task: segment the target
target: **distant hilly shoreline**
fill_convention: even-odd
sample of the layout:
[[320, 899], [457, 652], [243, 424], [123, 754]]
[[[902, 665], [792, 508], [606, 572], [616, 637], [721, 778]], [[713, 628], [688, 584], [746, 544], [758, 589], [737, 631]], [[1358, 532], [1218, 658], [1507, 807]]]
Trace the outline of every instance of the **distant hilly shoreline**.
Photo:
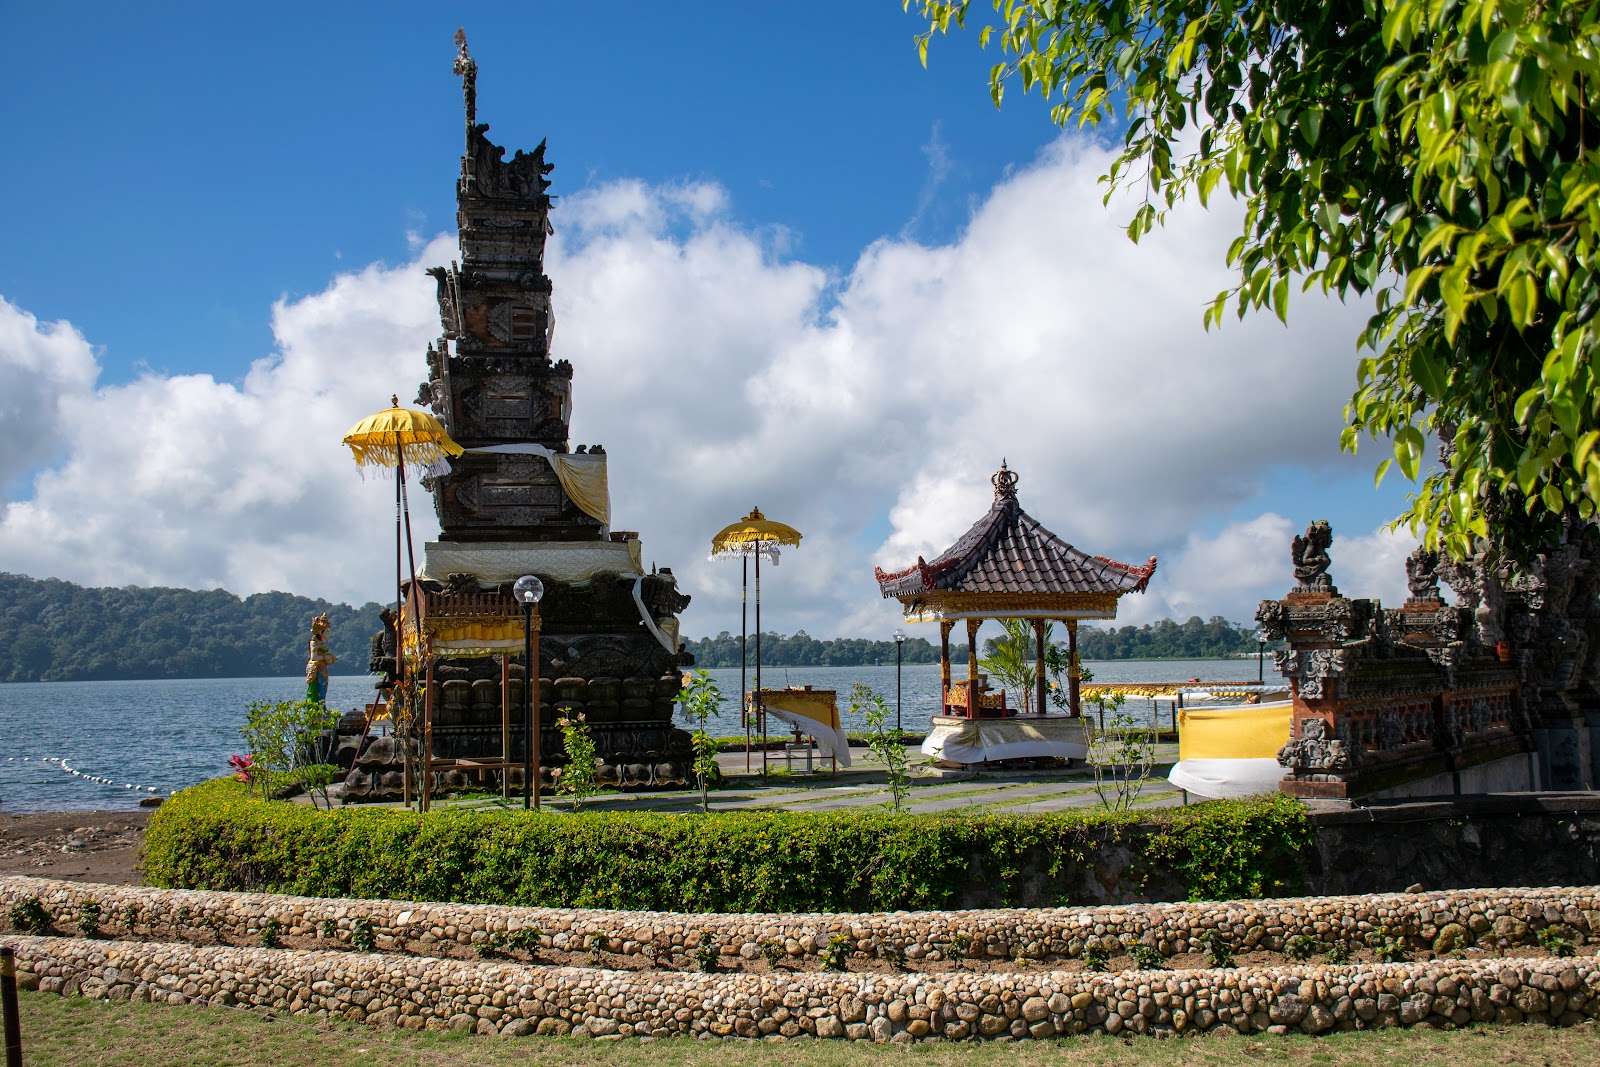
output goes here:
[[[372, 636], [381, 628], [378, 602], [357, 607], [275, 591], [241, 597], [221, 589], [206, 591], [157, 587], [90, 588], [59, 580], [0, 573], [0, 682], [179, 679], [295, 676], [304, 670], [310, 619], [328, 613], [335, 675], [365, 675]], [[1257, 649], [1252, 630], [1215, 617], [1207, 622], [1195, 617], [1182, 624], [1170, 620], [1113, 629], [1080, 628], [1079, 652], [1085, 660], [1220, 658]], [[802, 632], [793, 635], [763, 634], [762, 663], [768, 667], [889, 665], [895, 662], [895, 643], [857, 638], [815, 639]], [[701, 668], [738, 667], [738, 637], [726, 632], [685, 643]], [[901, 650], [904, 664], [938, 662], [937, 646], [921, 636], [908, 638]], [[951, 649], [957, 662], [966, 660], [965, 644]]]

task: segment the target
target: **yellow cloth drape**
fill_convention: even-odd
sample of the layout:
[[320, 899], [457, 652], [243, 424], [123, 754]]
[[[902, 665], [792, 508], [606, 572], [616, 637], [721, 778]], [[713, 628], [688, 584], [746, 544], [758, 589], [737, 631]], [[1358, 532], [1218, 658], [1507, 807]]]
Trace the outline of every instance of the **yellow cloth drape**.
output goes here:
[[1179, 759], [1241, 759], [1274, 758], [1291, 737], [1292, 704], [1288, 702], [1220, 708], [1183, 708], [1178, 711]]
[[564, 492], [583, 512], [609, 526], [609, 496], [607, 466], [604, 454], [597, 456], [586, 454], [581, 456], [553, 453], [549, 459]]
[[836, 691], [783, 689], [783, 690], [760, 690], [761, 702], [769, 709], [779, 709], [811, 720], [836, 730], [842, 726], [836, 702]]
[[[481, 649], [479, 655], [495, 654], [504, 649], [521, 649], [525, 640], [523, 618], [504, 618], [427, 620], [426, 631], [436, 651], [442, 646], [456, 646], [450, 648], [452, 655], [463, 656], [468, 654], [467, 649]], [[420, 655], [418, 634], [411, 617], [409, 605], [403, 618], [404, 650], [413, 657]], [[534, 618], [534, 629], [538, 630], [539, 620]]]

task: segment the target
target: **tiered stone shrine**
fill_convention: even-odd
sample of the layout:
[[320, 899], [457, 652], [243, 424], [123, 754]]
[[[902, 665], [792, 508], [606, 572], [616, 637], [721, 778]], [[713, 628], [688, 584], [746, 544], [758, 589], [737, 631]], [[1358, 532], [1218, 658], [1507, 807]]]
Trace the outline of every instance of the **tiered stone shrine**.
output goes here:
[[[688, 604], [669, 569], [645, 571], [638, 534], [611, 530], [606, 453], [599, 444], [568, 449], [574, 367], [551, 357], [556, 321], [543, 260], [552, 202], [544, 144], [508, 159], [476, 119], [476, 64], [459, 34], [455, 70], [464, 83], [467, 140], [457, 190], [460, 261], [434, 269], [442, 331], [427, 351], [427, 372], [416, 401], [432, 409], [465, 453], [422, 481], [433, 497], [442, 533], [426, 545], [419, 581], [427, 595], [506, 597], [509, 616], [520, 616], [509, 586], [522, 574], [538, 575], [547, 590], [538, 608], [541, 746], [546, 773], [566, 760], [554, 719], [582, 711], [596, 740], [602, 781], [638, 786], [681, 785], [687, 776], [690, 738], [670, 722], [685, 658], [679, 650], [677, 616]], [[510, 720], [510, 753], [522, 752], [523, 667], [513, 660], [506, 679], [498, 655], [437, 660], [432, 733], [433, 758], [454, 762], [502, 755], [502, 718]], [[467, 784], [460, 771], [450, 771], [442, 786]]]

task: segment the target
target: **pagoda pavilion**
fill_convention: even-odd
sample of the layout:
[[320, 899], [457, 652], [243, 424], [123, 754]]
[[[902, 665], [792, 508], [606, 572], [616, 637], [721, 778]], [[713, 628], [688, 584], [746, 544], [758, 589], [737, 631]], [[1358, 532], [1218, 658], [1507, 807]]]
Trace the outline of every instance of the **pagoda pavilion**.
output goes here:
[[[1021, 508], [1016, 491], [1018, 476], [1004, 464], [991, 480], [996, 492], [990, 511], [931, 563], [920, 557], [912, 567], [891, 573], [874, 568], [883, 596], [899, 599], [908, 621], [937, 621], [940, 627], [941, 703], [928, 744], [938, 735], [954, 733], [992, 758], [1032, 755], [1084, 756], [1087, 734], [1081, 716], [1076, 639], [1079, 619], [1114, 619], [1121, 595], [1145, 591], [1158, 563], [1154, 556], [1139, 567], [1084, 553], [1057, 537]], [[991, 692], [978, 668], [977, 634], [987, 619], [1028, 619], [1035, 635], [1036, 711], [1017, 738], [979, 740], [978, 721], [1014, 718], [1003, 691]], [[1046, 716], [1045, 626], [1054, 620], [1065, 624], [1071, 663], [1068, 680], [1070, 716]], [[967, 679], [952, 682], [948, 635], [958, 621], [965, 621], [969, 648]], [[945, 744], [947, 759], [968, 744]]]

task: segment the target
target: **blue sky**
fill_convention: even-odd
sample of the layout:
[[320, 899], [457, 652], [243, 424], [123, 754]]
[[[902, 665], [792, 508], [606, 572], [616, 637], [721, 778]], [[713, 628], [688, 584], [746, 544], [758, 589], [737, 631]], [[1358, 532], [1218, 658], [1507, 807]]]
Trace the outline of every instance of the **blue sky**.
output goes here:
[[[479, 117], [509, 150], [548, 140], [557, 203], [551, 267], [561, 324], [556, 348], [578, 368], [574, 441], [606, 442], [618, 515], [697, 597], [685, 632], [737, 628], [737, 576], [704, 561], [703, 538], [754, 503], [815, 535], [784, 563], [773, 627], [825, 635], [892, 630], [869, 570], [938, 551], [982, 512], [1001, 455], [1023, 472], [1023, 505], [1071, 542], [1124, 559], [1163, 558], [1151, 595], [1124, 608], [1129, 621], [1193, 613], [1247, 619], [1256, 599], [1287, 587], [1287, 536], [1314, 517], [1331, 518], [1346, 547], [1346, 593], [1399, 596], [1408, 541], [1376, 532], [1401, 505], [1403, 485], [1371, 489], [1372, 457], [1337, 454], [1338, 410], [1351, 389], [1360, 310], [1300, 300], [1289, 329], [1264, 320], [1202, 334], [1200, 307], [1228, 278], [1219, 267], [1235, 215], [1189, 211], [1135, 249], [1117, 235], [1128, 209], [1099, 205], [1104, 143], [1053, 129], [1041, 101], [1015, 94], [996, 112], [974, 34], [937, 42], [925, 73], [911, 41], [919, 25], [893, 0], [823, 0], [805, 5], [689, 0], [674, 5], [365, 3], [3, 5], [0, 9], [0, 225], [0, 389], [0, 569], [99, 584], [221, 585], [242, 593], [271, 588], [359, 601], [383, 597], [383, 491], [355, 480], [337, 436], [394, 391], [410, 397], [436, 324], [423, 267], [450, 259], [463, 117], [451, 35], [464, 25], [479, 66]], [[106, 427], [132, 416], [151, 431], [108, 445]]]
[[534, 2], [519, 4], [361, 3], [5, 5], [0, 14], [4, 53], [0, 117], [15, 146], [0, 159], [0, 198], [9, 221], [0, 292], [44, 319], [67, 317], [103, 346], [106, 379], [118, 381], [143, 366], [170, 372], [238, 372], [273, 346], [262, 310], [275, 298], [317, 292], [341, 267], [408, 257], [407, 233], [431, 235], [452, 227], [462, 100], [451, 72], [453, 30], [463, 24], [481, 68], [482, 115], [500, 143], [528, 146], [549, 138], [557, 194], [619, 177], [658, 182], [709, 177], [728, 189], [735, 219], [767, 230], [808, 261], [846, 267], [869, 241], [888, 232], [945, 240], [963, 225], [972, 199], [1054, 137], [1035, 99], [998, 113], [984, 92], [985, 60], [969, 38], [939, 50], [932, 74], [923, 74], [911, 42], [917, 23], [892, 1], [834, 0], [804, 7], [747, 0], [689, 0], [647, 16], [648, 6]]

